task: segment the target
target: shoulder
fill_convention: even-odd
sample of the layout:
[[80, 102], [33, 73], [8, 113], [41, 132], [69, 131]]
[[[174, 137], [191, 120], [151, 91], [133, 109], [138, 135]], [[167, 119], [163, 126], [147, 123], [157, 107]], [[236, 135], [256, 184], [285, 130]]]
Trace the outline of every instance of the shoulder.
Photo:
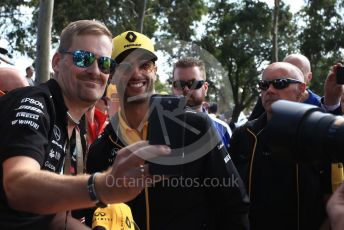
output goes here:
[[210, 116], [210, 115], [208, 116], [216, 123], [226, 128], [227, 130], [230, 129], [228, 124], [224, 121], [214, 116]]

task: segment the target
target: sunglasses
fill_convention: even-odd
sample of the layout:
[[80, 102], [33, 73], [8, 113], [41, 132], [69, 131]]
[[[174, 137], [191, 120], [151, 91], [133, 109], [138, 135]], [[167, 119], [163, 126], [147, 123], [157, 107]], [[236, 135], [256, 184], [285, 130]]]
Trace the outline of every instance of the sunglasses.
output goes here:
[[206, 82], [203, 80], [191, 80], [187, 81], [181, 80], [175, 80], [177, 81], [173, 81], [172, 85], [174, 86], [172, 87], [179, 89], [179, 90], [183, 90], [185, 87], [186, 86], [190, 89], [200, 89], [203, 85]]
[[263, 91], [266, 91], [269, 87], [271, 83], [275, 89], [283, 89], [287, 88], [290, 84], [299, 84], [303, 82], [294, 79], [286, 78], [280, 78], [282, 79], [277, 79], [269, 81], [267, 80], [260, 80], [258, 83], [259, 89]]
[[69, 52], [65, 51], [60, 53], [67, 54], [73, 55], [72, 56], [74, 65], [81, 68], [86, 68], [90, 66], [94, 63], [95, 60], [97, 60], [98, 67], [102, 73], [106, 74], [110, 74], [109, 73], [113, 72], [116, 66], [116, 62], [112, 59], [110, 57], [106, 57], [102, 56], [97, 58], [95, 54], [91, 52], [87, 51], [79, 50], [74, 50], [76, 51]]

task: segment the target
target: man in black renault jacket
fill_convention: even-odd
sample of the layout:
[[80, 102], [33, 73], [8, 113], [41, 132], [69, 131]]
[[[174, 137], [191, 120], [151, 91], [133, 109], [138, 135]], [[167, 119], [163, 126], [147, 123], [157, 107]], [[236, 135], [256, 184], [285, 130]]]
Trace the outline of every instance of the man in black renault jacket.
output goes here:
[[327, 192], [331, 185], [324, 174], [324, 165], [320, 164], [307, 163], [299, 163], [279, 157], [278, 153], [271, 151], [269, 144], [268, 132], [266, 128], [267, 122], [273, 117], [271, 104], [278, 100], [286, 100], [300, 102], [306, 86], [304, 80], [302, 73], [297, 67], [289, 63], [283, 62], [271, 63], [263, 72], [262, 79], [259, 83], [259, 87], [261, 91], [262, 103], [266, 112], [257, 119], [248, 122], [233, 133], [230, 149], [230, 153], [247, 187], [250, 198], [251, 205], [249, 214], [250, 226], [252, 230], [271, 229], [287, 230], [294, 229], [319, 229], [326, 217], [325, 212], [324, 199]]
[[[186, 112], [186, 122], [199, 130], [201, 134], [201, 139], [191, 134], [186, 135], [185, 144], [191, 147], [196, 155], [193, 160], [180, 166], [181, 168], [180, 175], [170, 178], [145, 190], [136, 198], [128, 203], [132, 211], [134, 220], [141, 230], [183, 229], [248, 229], [248, 199], [242, 182], [228, 154], [211, 124], [211, 122], [207, 116], [191, 112]], [[154, 47], [152, 41], [142, 34], [128, 30], [113, 39], [114, 48], [112, 56], [118, 64], [114, 77], [120, 98], [121, 110], [114, 116], [102, 135], [94, 143], [90, 148], [87, 164], [87, 170], [93, 172], [106, 170], [112, 163], [118, 151], [126, 145], [147, 139], [147, 130], [148, 124], [146, 115], [149, 110], [149, 97], [153, 92], [153, 87], [157, 69], [155, 65], [157, 58], [154, 53]], [[178, 133], [177, 136], [171, 138], [181, 138], [183, 133]], [[184, 151], [186, 156], [191, 152]]]

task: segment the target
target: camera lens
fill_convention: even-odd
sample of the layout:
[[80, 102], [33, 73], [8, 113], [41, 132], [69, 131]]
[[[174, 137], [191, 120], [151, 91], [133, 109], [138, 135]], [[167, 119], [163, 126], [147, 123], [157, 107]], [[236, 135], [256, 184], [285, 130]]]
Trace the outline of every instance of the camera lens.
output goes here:
[[342, 148], [344, 137], [344, 118], [326, 113], [323, 113], [320, 108], [305, 104], [281, 100], [276, 102], [272, 105], [273, 115], [267, 126], [267, 132], [270, 149], [279, 158], [300, 162], [317, 162], [321, 161], [332, 162], [344, 161], [344, 156]]

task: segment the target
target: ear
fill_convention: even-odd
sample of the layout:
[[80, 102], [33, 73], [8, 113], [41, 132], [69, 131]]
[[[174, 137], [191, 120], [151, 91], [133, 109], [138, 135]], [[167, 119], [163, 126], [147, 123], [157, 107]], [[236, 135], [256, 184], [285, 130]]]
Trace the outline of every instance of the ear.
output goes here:
[[306, 83], [309, 84], [309, 83], [312, 79], [312, 72], [309, 72], [307, 76]]
[[306, 83], [302, 83], [300, 84], [299, 85], [299, 89], [301, 93], [304, 93], [306, 89]]
[[59, 63], [61, 59], [61, 54], [57, 52], [53, 55], [52, 62], [52, 68], [54, 71], [55, 72], [59, 72]]
[[208, 82], [205, 82], [203, 86], [205, 91], [205, 95], [207, 93], [208, 89]]
[[297, 95], [298, 101], [301, 101], [303, 93], [305, 92], [306, 88], [306, 83], [300, 83], [302, 84], [298, 84], [299, 93], [298, 94], [300, 95]]

